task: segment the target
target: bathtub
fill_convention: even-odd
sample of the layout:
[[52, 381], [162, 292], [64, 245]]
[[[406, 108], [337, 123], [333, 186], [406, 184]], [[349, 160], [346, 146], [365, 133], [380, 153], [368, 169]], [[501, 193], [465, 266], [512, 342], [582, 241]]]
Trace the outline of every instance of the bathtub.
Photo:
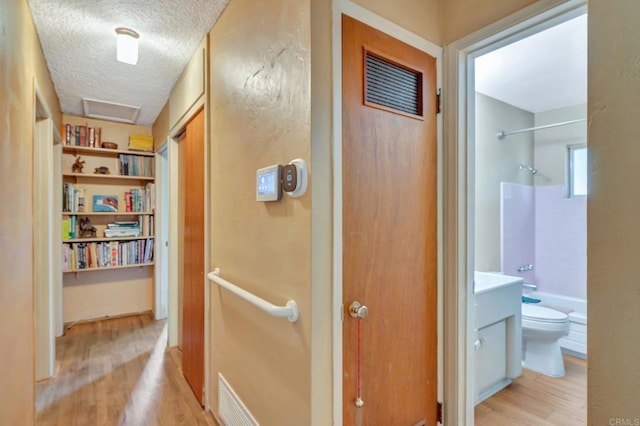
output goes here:
[[526, 295], [534, 298], [541, 299], [541, 305], [547, 305], [553, 308], [566, 312], [569, 316], [570, 326], [569, 334], [559, 340], [560, 345], [564, 353], [586, 359], [587, 355], [587, 307], [586, 300], [543, 292], [535, 291], [526, 291]]

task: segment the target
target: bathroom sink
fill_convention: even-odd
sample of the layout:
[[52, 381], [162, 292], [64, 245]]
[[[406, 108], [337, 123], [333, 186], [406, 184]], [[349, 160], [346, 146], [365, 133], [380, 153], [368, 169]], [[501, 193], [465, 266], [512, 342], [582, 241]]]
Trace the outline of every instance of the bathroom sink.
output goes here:
[[524, 282], [523, 278], [505, 275], [499, 273], [474, 271], [474, 294], [478, 294], [506, 286]]

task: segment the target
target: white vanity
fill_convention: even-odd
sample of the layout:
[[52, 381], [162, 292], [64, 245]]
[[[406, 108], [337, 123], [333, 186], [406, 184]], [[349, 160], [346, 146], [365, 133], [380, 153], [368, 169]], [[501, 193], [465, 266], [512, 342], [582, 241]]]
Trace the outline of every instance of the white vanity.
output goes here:
[[474, 272], [475, 320], [476, 336], [475, 345], [475, 362], [476, 404], [482, 401], [510, 384], [513, 379], [521, 375], [522, 349], [522, 327], [521, 314], [522, 278], [504, 275], [497, 273]]

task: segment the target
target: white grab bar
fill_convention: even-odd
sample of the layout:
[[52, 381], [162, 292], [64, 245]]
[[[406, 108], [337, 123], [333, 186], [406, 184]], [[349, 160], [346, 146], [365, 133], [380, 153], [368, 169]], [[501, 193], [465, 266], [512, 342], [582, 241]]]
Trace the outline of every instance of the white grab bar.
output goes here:
[[230, 282], [220, 278], [220, 269], [215, 267], [214, 271], [207, 274], [208, 279], [238, 296], [272, 316], [286, 318], [291, 322], [296, 322], [299, 317], [299, 313], [297, 303], [293, 300], [288, 300], [285, 306], [277, 306], [245, 290]]

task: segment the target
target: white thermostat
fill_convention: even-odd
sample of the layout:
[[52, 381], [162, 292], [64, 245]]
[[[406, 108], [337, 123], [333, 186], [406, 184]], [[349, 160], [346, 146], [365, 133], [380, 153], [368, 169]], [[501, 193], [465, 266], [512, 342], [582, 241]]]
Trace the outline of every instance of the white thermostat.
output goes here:
[[284, 191], [290, 196], [296, 198], [302, 196], [306, 192], [307, 186], [307, 163], [302, 159], [295, 159], [283, 167], [282, 172], [282, 186]]
[[257, 170], [256, 175], [256, 201], [261, 201], [265, 202], [272, 201], [277, 201], [281, 199], [282, 192], [281, 191], [281, 184], [282, 166], [279, 164], [263, 168]]

